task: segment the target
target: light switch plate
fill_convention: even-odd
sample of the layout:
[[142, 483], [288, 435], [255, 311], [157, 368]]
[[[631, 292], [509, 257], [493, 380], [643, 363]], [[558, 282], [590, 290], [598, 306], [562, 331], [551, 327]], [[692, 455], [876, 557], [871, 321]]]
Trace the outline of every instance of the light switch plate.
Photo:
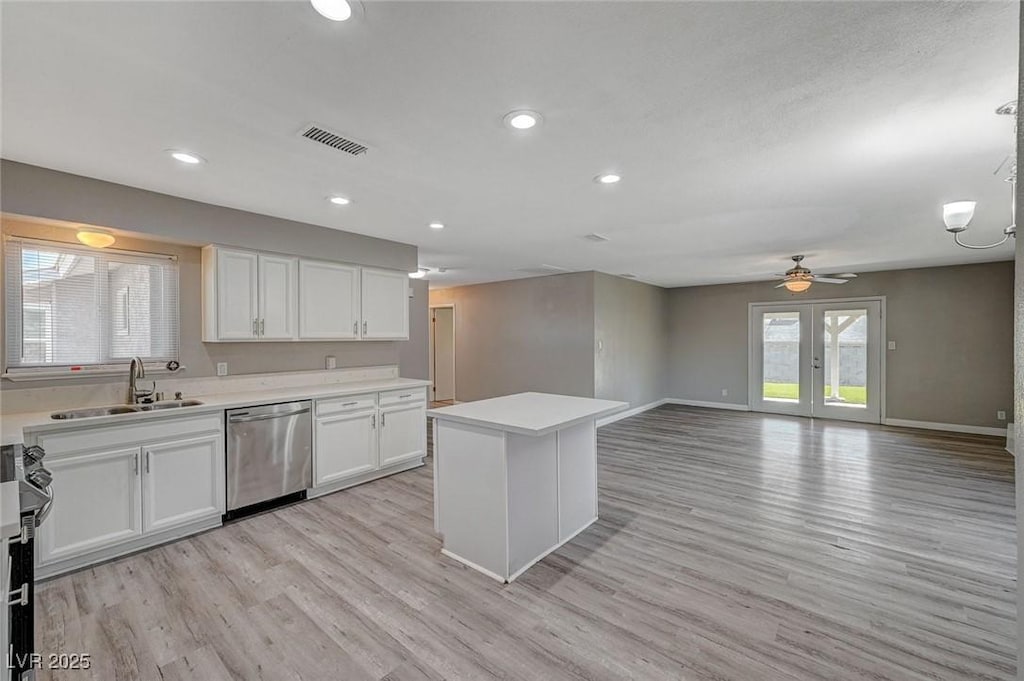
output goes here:
[[331, 370], [336, 368], [336, 356], [326, 356], [326, 369]]
[[1004, 421], [1006, 420], [1006, 412], [1002, 410], [998, 410], [1000, 411], [997, 411], [997, 420]]
[[226, 362], [218, 362], [216, 366], [218, 376], [228, 376], [228, 366]]
[[896, 350], [896, 343], [894, 340], [890, 340], [887, 344], [888, 350], [892, 351]]

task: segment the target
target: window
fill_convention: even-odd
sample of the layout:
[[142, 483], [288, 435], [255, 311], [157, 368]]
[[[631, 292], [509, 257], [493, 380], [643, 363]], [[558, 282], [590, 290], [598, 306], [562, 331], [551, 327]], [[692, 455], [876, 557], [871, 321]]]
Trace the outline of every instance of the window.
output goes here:
[[136, 354], [145, 360], [166, 361], [178, 358], [178, 268], [176, 260], [170, 256], [83, 248], [73, 245], [9, 237], [5, 245], [6, 368], [8, 373], [61, 371], [73, 366], [96, 368], [122, 363]]

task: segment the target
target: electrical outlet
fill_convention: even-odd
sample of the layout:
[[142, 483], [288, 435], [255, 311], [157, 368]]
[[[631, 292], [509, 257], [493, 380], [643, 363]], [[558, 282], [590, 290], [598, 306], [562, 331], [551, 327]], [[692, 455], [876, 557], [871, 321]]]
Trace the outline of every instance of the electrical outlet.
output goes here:
[[728, 395], [728, 390], [724, 388], [722, 389], [721, 390], [721, 396], [723, 397], [727, 397]]
[[216, 366], [217, 372], [217, 376], [228, 376], [228, 366], [226, 362], [218, 362]]
[[336, 368], [336, 356], [326, 356], [326, 369], [331, 370]]
[[1004, 421], [1006, 420], [1006, 412], [1002, 410], [998, 410], [1000, 411], [997, 411], [997, 420]]
[[896, 341], [892, 340], [890, 340], [887, 345], [889, 351], [896, 351]]

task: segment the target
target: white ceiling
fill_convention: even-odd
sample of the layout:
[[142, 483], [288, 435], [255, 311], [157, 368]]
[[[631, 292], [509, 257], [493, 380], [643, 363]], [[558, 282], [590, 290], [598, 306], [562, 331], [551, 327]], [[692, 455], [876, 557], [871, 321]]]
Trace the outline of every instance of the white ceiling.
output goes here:
[[[976, 253], [955, 247], [941, 225], [941, 203], [967, 197], [980, 202], [968, 239], [995, 240], [1009, 220], [1009, 187], [993, 172], [1012, 148], [1012, 121], [992, 112], [1015, 96], [1019, 8], [1015, 2], [939, 3], [365, 2], [363, 17], [341, 24], [326, 21], [300, 0], [292, 2], [3, 2], [2, 7], [2, 154], [6, 158], [218, 204], [416, 244], [422, 266], [450, 268], [448, 274], [431, 276], [433, 286], [511, 278], [541, 264], [624, 273], [665, 286], [761, 279], [787, 267], [788, 255], [805, 252], [814, 271], [856, 271], [1008, 259], [1013, 245]], [[311, 143], [295, 133], [312, 120], [366, 143], [371, 151], [357, 159]], [[502, 115], [516, 107], [542, 111], [545, 124], [528, 135], [503, 128]], [[210, 161], [199, 168], [183, 167], [162, 153], [173, 146], [193, 150]], [[591, 178], [612, 169], [625, 177], [617, 186], [597, 186]], [[350, 207], [332, 206], [324, 197], [337, 192], [353, 198]], [[592, 231], [611, 237], [602, 245], [582, 239]], [[432, 219], [449, 225], [440, 233], [426, 228]]]

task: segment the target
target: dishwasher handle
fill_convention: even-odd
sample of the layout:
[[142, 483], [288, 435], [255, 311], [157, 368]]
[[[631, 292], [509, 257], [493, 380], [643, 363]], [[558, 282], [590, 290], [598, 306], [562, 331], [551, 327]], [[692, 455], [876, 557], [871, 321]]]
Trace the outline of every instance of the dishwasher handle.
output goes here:
[[247, 415], [238, 415], [229, 417], [229, 423], [241, 423], [288, 417], [310, 412], [310, 408], [306, 407], [300, 409], [286, 412], [272, 413], [251, 416]]

